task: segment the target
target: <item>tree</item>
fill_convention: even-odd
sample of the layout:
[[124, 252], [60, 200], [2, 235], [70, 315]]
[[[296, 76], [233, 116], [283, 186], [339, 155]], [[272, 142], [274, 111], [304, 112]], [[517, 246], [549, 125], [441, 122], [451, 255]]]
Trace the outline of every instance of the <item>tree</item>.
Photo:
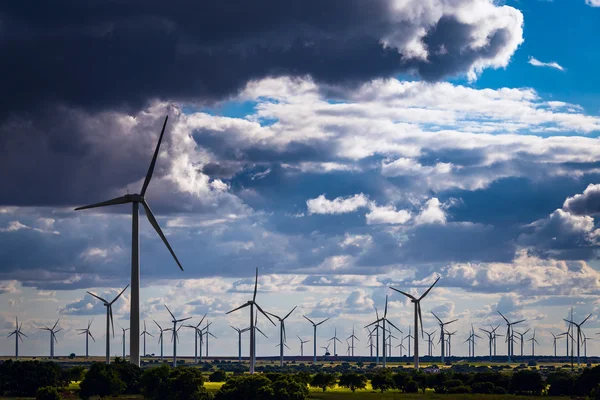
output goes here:
[[209, 375], [209, 381], [212, 382], [224, 382], [226, 379], [227, 378], [226, 373], [224, 370], [217, 370]]
[[545, 384], [541, 375], [537, 371], [529, 370], [521, 370], [513, 373], [510, 383], [510, 389], [511, 393], [518, 394], [525, 394], [540, 395], [545, 387]]
[[324, 393], [328, 387], [333, 388], [337, 382], [336, 375], [322, 372], [319, 372], [313, 376], [312, 380], [310, 385], [314, 387], [321, 387]]
[[75, 366], [67, 369], [63, 369], [62, 373], [63, 375], [63, 379], [67, 382], [75, 381], [77, 382], [82, 381], [85, 373], [85, 367], [81, 366]]
[[272, 383], [275, 399], [300, 400], [304, 400], [308, 398], [309, 392], [307, 385], [300, 380], [292, 376], [284, 375]]
[[472, 384], [472, 393], [477, 394], [492, 394], [494, 391], [494, 384], [490, 382], [476, 382]]
[[575, 385], [575, 390], [577, 395], [585, 396], [591, 393], [591, 391], [595, 389], [600, 381], [600, 365], [592, 368], [585, 368], [581, 374], [577, 377]]
[[42, 387], [37, 390], [36, 395], [36, 400], [61, 400], [61, 397], [56, 387], [48, 386], [44, 387]]
[[119, 377], [125, 384], [124, 394], [137, 394], [141, 393], [140, 381], [142, 373], [142, 371], [140, 367], [127, 361], [127, 360], [117, 357], [113, 363], [111, 364], [111, 368], [115, 369], [116, 372]]
[[195, 368], [176, 368], [171, 371], [169, 378], [167, 381], [168, 386], [167, 389], [168, 394], [165, 398], [165, 400], [209, 400], [213, 399], [212, 393], [208, 392], [204, 386], [201, 372]]
[[141, 390], [145, 399], [158, 400], [166, 398], [168, 394], [168, 380], [171, 373], [171, 369], [168, 365], [164, 364], [159, 367], [149, 368], [144, 371], [141, 377]]
[[290, 376], [279, 376], [274, 383], [263, 375], [245, 375], [243, 376], [235, 376], [228, 379], [215, 396], [215, 400], [305, 400], [308, 396], [308, 390], [304, 384]]
[[387, 370], [380, 370], [371, 378], [371, 382], [373, 389], [378, 390], [382, 393], [387, 390], [394, 388], [395, 384], [391, 371]]
[[410, 377], [405, 381], [404, 388], [404, 392], [407, 393], [417, 393], [418, 391], [418, 386], [417, 382], [412, 379], [412, 377]]
[[367, 381], [367, 377], [365, 375], [359, 374], [352, 372], [348, 373], [345, 373], [341, 375], [339, 383], [340, 386], [349, 388], [353, 393], [357, 389], [362, 389], [366, 388]]
[[23, 361], [12, 361], [10, 360], [0, 364], [0, 395], [11, 397], [35, 397], [38, 389], [42, 387], [50, 386], [60, 388], [65, 387], [67, 383], [60, 367], [55, 362]]
[[101, 363], [93, 363], [90, 369], [86, 374], [84, 379], [80, 385], [80, 390], [79, 394], [82, 399], [86, 400], [93, 396], [98, 396], [102, 399], [108, 396], [116, 396], [124, 391], [126, 386], [124, 382], [119, 377], [115, 369], [108, 365]]
[[548, 395], [553, 396], [569, 396], [574, 394], [574, 388], [575, 380], [573, 376], [569, 373], [564, 371], [559, 371], [551, 373], [547, 376], [546, 383], [551, 386], [548, 391]]

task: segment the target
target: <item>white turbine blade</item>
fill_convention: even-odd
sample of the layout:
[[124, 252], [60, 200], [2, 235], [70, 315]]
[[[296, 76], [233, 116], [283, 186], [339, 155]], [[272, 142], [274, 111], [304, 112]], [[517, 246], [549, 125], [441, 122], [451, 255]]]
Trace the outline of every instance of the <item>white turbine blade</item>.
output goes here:
[[259, 332], [266, 338], [268, 338], [268, 336], [261, 331], [258, 327], [255, 327], [255, 329]]
[[216, 339], [219, 339], [217, 337], [210, 332], [208, 332], [209, 335]]
[[304, 318], [308, 320], [311, 324], [315, 325], [315, 323], [310, 319], [304, 315], [303, 316]]
[[151, 180], [160, 148], [163, 137], [168, 119], [168, 114], [165, 118], [163, 125], [155, 151], [148, 171], [144, 181], [142, 189], [140, 195], [144, 196], [148, 186]]
[[392, 287], [389, 288], [404, 295], [414, 300], [417, 300], [413, 295], [409, 294], [398, 289], [396, 289]]
[[388, 295], [386, 295], [385, 305], [384, 310], [384, 314], [383, 318], [386, 318], [387, 314], [388, 302]]
[[438, 277], [435, 281], [425, 292], [418, 300], [420, 301], [422, 299], [427, 296], [427, 295], [437, 283], [440, 279], [440, 277]]
[[458, 321], [458, 319], [456, 319], [445, 323], [445, 325], [451, 324], [452, 323]]
[[110, 305], [108, 306], [109, 310], [110, 320], [112, 328], [113, 336], [114, 339], [114, 323], [113, 319], [112, 306]]
[[526, 321], [526, 319], [522, 319], [522, 320], [517, 321], [511, 324], [511, 325], [515, 325]]
[[262, 309], [257, 303], [254, 303], [254, 304], [261, 313], [275, 326], [275, 324], [271, 319]]
[[17, 331], [12, 332], [9, 336], [8, 334], [7, 338], [9, 338], [14, 335], [17, 334]]
[[253, 298], [253, 302], [255, 301], [257, 293], [257, 287], [258, 271], [258, 266], [256, 269], [255, 284]]
[[296, 305], [283, 319], [284, 320], [290, 316], [297, 307]]
[[169, 313], [172, 317], [173, 321], [177, 320], [176, 319], [173, 314], [167, 306], [165, 304], [165, 307]]
[[132, 202], [132, 200], [126, 196], [121, 196], [123, 197], [120, 197], [105, 201], [89, 205], [78, 207], [74, 209], [77, 210], [81, 210], [101, 207], [113, 205], [125, 204], [131, 202]]
[[[118, 294], [120, 295], [116, 296], [110, 304], [111, 305], [115, 303], [118, 299], [124, 292], [129, 286], [129, 284]], [[145, 326], [144, 329], [145, 331]]]
[[86, 291], [88, 294], [92, 296], [105, 303], [109, 303], [106, 300], [88, 291]]
[[91, 337], [94, 342], [95, 342], [95, 339], [91, 333], [91, 332], [88, 331], [87, 334]]
[[57, 320], [53, 327], [52, 326], [52, 330], [54, 330], [58, 324], [60, 319], [57, 319]]
[[593, 314], [589, 314], [580, 324], [580, 326], [584, 324], [592, 315]]
[[201, 319], [197, 326], [198, 327], [201, 325], [205, 318], [206, 318], [207, 314], [205, 313]]
[[324, 320], [316, 324], [316, 326], [318, 326], [322, 324], [330, 319], [330, 317], [329, 317]]
[[181, 319], [175, 321], [179, 322], [182, 322], [190, 319], [193, 317], [188, 317], [186, 318]]
[[161, 229], [147, 202], [143, 200], [142, 205], [145, 207], [146, 215], [150, 223], [154, 228], [166, 246], [179, 267], [183, 272], [183, 268], [182, 266], [170, 245], [167, 239]]
[[431, 314], [438, 320], [440, 325], [444, 325], [440, 318], [432, 311], [431, 310]]
[[403, 333], [403, 331], [401, 330], [393, 324], [393, 323], [386, 319], [387, 323], [389, 324], [401, 333]]
[[162, 329], [160, 325], [154, 320], [153, 320], [155, 324], [156, 324], [160, 331], [162, 331]]
[[499, 311], [497, 309], [497, 311], [506, 322], [508, 325], [509, 323], [509, 322], [507, 318]]

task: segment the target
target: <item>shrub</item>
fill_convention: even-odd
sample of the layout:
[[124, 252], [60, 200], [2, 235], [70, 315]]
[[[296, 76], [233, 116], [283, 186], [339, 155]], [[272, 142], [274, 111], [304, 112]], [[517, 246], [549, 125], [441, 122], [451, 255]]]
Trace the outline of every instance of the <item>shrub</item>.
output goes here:
[[591, 400], [600, 400], [600, 384], [598, 384], [595, 389], [592, 390], [589, 397], [590, 397]]
[[80, 390], [79, 394], [82, 399], [86, 400], [93, 396], [98, 396], [102, 399], [108, 396], [115, 396], [121, 393], [125, 390], [126, 385], [119, 377], [115, 369], [108, 365], [101, 363], [93, 363], [90, 369], [86, 374], [84, 379], [80, 385]]
[[49, 386], [60, 388], [65, 387], [67, 383], [60, 367], [55, 362], [23, 361], [12, 361], [10, 360], [0, 364], [0, 395], [12, 397], [34, 397], [39, 388]]
[[546, 383], [550, 385], [550, 387], [548, 391], [548, 395], [553, 396], [566, 396], [574, 394], [574, 386], [575, 380], [568, 372], [561, 371], [551, 373], [547, 376]]
[[490, 394], [494, 393], [494, 391], [495, 387], [493, 383], [489, 382], [477, 382], [472, 385], [472, 393], [477, 394]]
[[173, 369], [168, 366], [163, 364], [162, 366], [145, 370], [141, 378], [142, 391], [144, 398], [152, 400], [183, 400], [188, 399], [197, 400], [212, 399], [213, 395], [204, 388], [202, 375], [199, 369], [187, 367], [180, 367]]
[[382, 391], [382, 393], [387, 390], [394, 388], [395, 384], [391, 371], [387, 370], [381, 370], [371, 378], [371, 382], [373, 389]]
[[215, 396], [215, 400], [253, 400], [257, 399], [264, 400], [305, 400], [308, 396], [308, 389], [299, 381], [288, 376], [282, 376], [274, 382], [262, 375], [247, 375], [243, 376], [238, 376], [228, 379]]
[[123, 391], [124, 394], [137, 394], [141, 393], [140, 381], [142, 373], [141, 368], [136, 365], [129, 362], [121, 358], [117, 357], [113, 363], [111, 364], [111, 368], [113, 368], [121, 380], [125, 383], [125, 387]]
[[322, 372], [318, 372], [320, 373], [315, 374], [312, 379], [310, 385], [314, 387], [321, 387], [324, 393], [328, 387], [334, 387], [337, 382], [336, 376], [332, 374]]
[[56, 387], [48, 386], [44, 387], [42, 387], [37, 390], [36, 395], [36, 400], [58, 400], [62, 399]]
[[209, 375], [209, 381], [212, 382], [223, 382], [227, 379], [226, 372], [223, 370], [217, 370]]
[[63, 379], [68, 382], [73, 381], [78, 381], [76, 382], [82, 381], [85, 374], [85, 367], [81, 366], [76, 366], [71, 368], [65, 369], [63, 371]]
[[341, 375], [339, 382], [340, 386], [349, 388], [353, 393], [357, 389], [365, 389], [367, 382], [367, 378], [365, 375], [359, 374], [352, 372], [348, 373], [345, 373]]
[[521, 370], [515, 372], [512, 377], [510, 383], [510, 392], [517, 394], [524, 394], [541, 395], [542, 391], [545, 387], [542, 377], [537, 371], [527, 370]]
[[407, 393], [417, 393], [418, 391], [418, 384], [412, 378], [408, 378], [405, 382], [404, 387], [404, 392]]
[[308, 398], [309, 392], [307, 385], [302, 382], [298, 379], [292, 376], [287, 375], [283, 375], [272, 384], [274, 395], [274, 399], [281, 400], [287, 399], [290, 400], [304, 400]]
[[408, 378], [408, 374], [405, 372], [401, 371], [394, 374], [392, 378], [393, 378], [394, 382], [396, 388], [400, 390], [404, 390], [405, 383]]

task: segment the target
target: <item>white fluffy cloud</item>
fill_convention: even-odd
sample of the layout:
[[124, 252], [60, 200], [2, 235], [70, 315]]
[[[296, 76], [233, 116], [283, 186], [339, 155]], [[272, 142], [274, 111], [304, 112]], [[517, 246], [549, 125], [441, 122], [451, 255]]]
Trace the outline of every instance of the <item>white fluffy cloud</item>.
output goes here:
[[366, 207], [368, 203], [368, 197], [361, 193], [350, 197], [339, 197], [332, 200], [327, 200], [323, 194], [314, 199], [310, 199], [306, 202], [309, 214], [340, 214], [353, 212], [363, 207]]
[[366, 214], [366, 222], [368, 225], [387, 224], [405, 224], [411, 219], [411, 215], [409, 211], [405, 210], [397, 210], [394, 206], [390, 205], [386, 206], [378, 206], [372, 203], [370, 207], [370, 212]]
[[430, 198], [425, 204], [415, 219], [415, 224], [431, 224], [435, 223], [446, 224], [446, 211], [445, 211], [442, 203], [436, 198]]
[[556, 62], [542, 62], [537, 59], [533, 57], [530, 57], [528, 63], [532, 65], [532, 66], [541, 67], [547, 67], [563, 71], [565, 70], [561, 65]]
[[600, 0], [585, 0], [585, 3], [590, 6], [593, 7], [600, 7]]

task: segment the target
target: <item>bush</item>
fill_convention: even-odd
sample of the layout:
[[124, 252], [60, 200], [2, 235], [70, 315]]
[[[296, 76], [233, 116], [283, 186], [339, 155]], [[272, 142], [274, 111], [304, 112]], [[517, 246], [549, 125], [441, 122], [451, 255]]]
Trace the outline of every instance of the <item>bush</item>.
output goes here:
[[341, 375], [339, 382], [340, 386], [349, 388], [353, 393], [357, 389], [365, 389], [367, 382], [367, 377], [364, 375], [351, 372], [349, 373], [345, 373]]
[[541, 375], [537, 371], [527, 370], [521, 370], [513, 373], [510, 383], [510, 391], [515, 394], [524, 394], [541, 395], [542, 391], [545, 387], [545, 384], [543, 380]]
[[226, 372], [223, 370], [217, 370], [209, 375], [209, 381], [212, 382], [224, 382], [227, 378]]
[[408, 374], [407, 373], [402, 371], [395, 374], [394, 374], [392, 378], [393, 378], [395, 386], [398, 390], [404, 390], [405, 383], [408, 378]]
[[505, 395], [507, 394], [507, 390], [506, 389], [502, 387], [496, 386], [495, 388], [494, 386], [493, 394], [501, 395]]
[[494, 393], [494, 391], [495, 387], [493, 383], [489, 382], [477, 382], [472, 385], [472, 393], [477, 394], [490, 394]]
[[63, 379], [68, 382], [72, 381], [76, 381], [78, 382], [83, 380], [85, 373], [85, 367], [81, 366], [76, 366], [71, 368], [65, 369], [63, 371]]
[[392, 375], [391, 371], [387, 370], [380, 370], [371, 378], [371, 382], [373, 389], [382, 391], [382, 393], [386, 390], [391, 389], [395, 387], [395, 382]]
[[310, 385], [314, 387], [321, 387], [324, 393], [328, 387], [335, 387], [337, 380], [336, 375], [322, 372], [318, 372], [320, 373], [315, 374], [312, 379]]
[[42, 387], [50, 386], [60, 388], [65, 387], [67, 383], [60, 367], [55, 362], [23, 361], [12, 361], [10, 360], [0, 364], [0, 395], [11, 397], [35, 397], [38, 389]]
[[598, 384], [595, 389], [592, 390], [589, 397], [590, 397], [591, 400], [600, 400], [600, 384]]
[[79, 394], [82, 399], [86, 400], [93, 396], [98, 396], [102, 399], [108, 396], [116, 396], [124, 391], [126, 386], [124, 382], [119, 377], [115, 369], [108, 365], [101, 363], [93, 363], [90, 369], [86, 374], [84, 379], [80, 385], [80, 390]]
[[126, 360], [117, 357], [113, 363], [111, 364], [111, 368], [113, 368], [121, 380], [125, 383], [125, 387], [123, 391], [124, 394], [137, 394], [141, 393], [140, 381], [142, 373], [141, 368], [136, 365], [131, 363]]
[[566, 396], [574, 394], [574, 386], [575, 380], [569, 373], [562, 371], [551, 373], [547, 376], [546, 383], [550, 385], [550, 387], [548, 391], [548, 395], [553, 396]]
[[412, 378], [408, 378], [405, 382], [404, 387], [404, 392], [407, 393], [417, 393], [418, 391], [418, 384]]
[[155, 400], [183, 400], [188, 399], [197, 400], [212, 399], [213, 395], [204, 388], [202, 375], [199, 369], [188, 367], [180, 367], [173, 369], [164, 364], [162, 366], [145, 370], [141, 378], [142, 393], [146, 399]]
[[308, 396], [308, 388], [298, 380], [288, 376], [281, 376], [274, 382], [262, 375], [245, 375], [230, 378], [221, 388], [215, 396], [215, 400], [305, 400]]
[[48, 386], [44, 387], [42, 387], [37, 390], [36, 395], [36, 400], [58, 400], [62, 399], [56, 387]]

